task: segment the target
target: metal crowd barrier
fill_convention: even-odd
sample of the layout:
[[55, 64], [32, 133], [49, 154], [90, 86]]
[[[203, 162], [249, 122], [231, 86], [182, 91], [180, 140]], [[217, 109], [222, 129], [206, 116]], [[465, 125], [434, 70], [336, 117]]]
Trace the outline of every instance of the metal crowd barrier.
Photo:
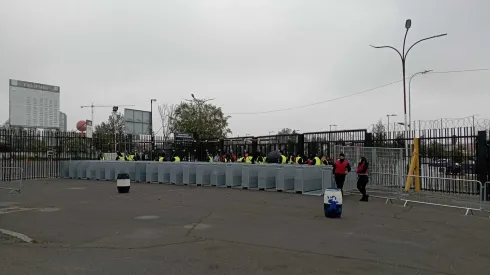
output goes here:
[[[10, 190], [9, 194], [14, 193], [14, 192], [21, 193], [23, 176], [23, 168], [19, 167], [0, 167], [0, 189], [9, 190]], [[18, 183], [17, 187], [13, 187]]]

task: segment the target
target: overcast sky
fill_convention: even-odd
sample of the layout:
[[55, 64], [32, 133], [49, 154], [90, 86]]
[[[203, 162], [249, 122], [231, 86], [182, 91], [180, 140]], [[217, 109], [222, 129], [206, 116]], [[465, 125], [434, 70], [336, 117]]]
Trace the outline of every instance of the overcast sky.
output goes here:
[[[377, 1], [345, 0], [341, 1], [325, 0], [157, 0], [153, 1], [95, 0], [0, 0], [0, 84], [0, 120], [8, 119], [8, 82], [9, 78], [61, 86], [61, 110], [68, 114], [68, 129], [74, 129], [76, 121], [90, 118], [90, 109], [81, 109], [79, 105], [132, 105], [137, 109], [150, 110], [150, 98], [156, 98], [158, 105], [165, 102], [176, 104], [193, 93], [200, 98], [210, 98], [227, 113], [253, 113], [299, 106], [334, 99], [402, 79], [400, 58], [393, 50], [372, 48], [368, 45], [391, 45], [401, 49], [406, 18], [413, 19], [406, 43], [445, 32], [448, 36], [424, 42], [413, 48], [407, 59], [407, 76], [422, 70], [446, 71], [467, 69], [490, 68], [490, 0], [484, 0], [381, 0]], [[262, 135], [286, 127], [304, 132], [328, 130], [330, 124], [337, 124], [339, 129], [366, 128], [391, 112], [399, 115], [392, 120], [403, 121], [403, 92], [401, 82], [377, 90], [309, 107], [266, 114], [231, 115], [230, 126], [234, 135]], [[445, 117], [462, 117], [477, 115], [481, 118], [490, 118], [490, 70], [481, 72], [425, 75], [415, 78], [412, 83], [412, 116], [414, 120], [427, 120]], [[111, 108], [97, 108], [95, 112], [95, 124], [107, 119]], [[155, 131], [160, 127], [159, 116], [155, 113]]]

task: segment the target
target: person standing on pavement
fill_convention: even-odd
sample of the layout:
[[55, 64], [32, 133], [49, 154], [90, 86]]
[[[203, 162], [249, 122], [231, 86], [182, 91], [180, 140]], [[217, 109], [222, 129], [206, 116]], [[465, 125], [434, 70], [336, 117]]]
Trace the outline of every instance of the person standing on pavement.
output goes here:
[[359, 200], [362, 201], [368, 202], [368, 197], [366, 190], [366, 186], [369, 180], [368, 175], [369, 164], [368, 163], [365, 157], [361, 157], [361, 159], [356, 170], [356, 171], [358, 175], [357, 187], [360, 192], [361, 192], [362, 196], [363, 197]]
[[345, 154], [341, 153], [338, 160], [334, 163], [333, 168], [333, 173], [334, 175], [337, 188], [342, 190], [341, 191], [343, 192], [343, 188], [346, 176], [351, 170], [351, 167], [349, 163], [345, 158]]

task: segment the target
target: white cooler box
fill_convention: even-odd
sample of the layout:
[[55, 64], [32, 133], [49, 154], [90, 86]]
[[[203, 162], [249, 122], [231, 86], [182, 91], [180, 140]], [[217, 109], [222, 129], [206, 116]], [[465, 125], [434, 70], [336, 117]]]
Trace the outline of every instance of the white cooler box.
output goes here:
[[324, 195], [324, 211], [325, 217], [332, 218], [340, 218], [342, 214], [342, 193], [340, 189], [334, 188], [329, 188], [325, 190]]

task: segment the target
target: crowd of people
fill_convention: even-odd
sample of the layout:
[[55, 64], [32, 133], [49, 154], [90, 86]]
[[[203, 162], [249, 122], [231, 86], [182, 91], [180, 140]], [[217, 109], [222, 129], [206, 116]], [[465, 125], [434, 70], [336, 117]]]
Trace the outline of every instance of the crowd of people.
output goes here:
[[[323, 156], [321, 158], [314, 154], [307, 156], [301, 153], [293, 154], [284, 154], [282, 150], [273, 151], [266, 155], [258, 151], [254, 154], [242, 153], [235, 154], [233, 153], [227, 153], [222, 155], [218, 154], [214, 155], [208, 153], [206, 162], [222, 162], [226, 163], [231, 162], [257, 164], [287, 164], [310, 165], [332, 165], [332, 170], [337, 188], [343, 192], [344, 183], [347, 175], [352, 169], [350, 163], [345, 159], [345, 155], [341, 153], [336, 161], [329, 157]], [[368, 161], [365, 157], [361, 157], [356, 170], [358, 176], [357, 187], [362, 195], [361, 200], [367, 202], [369, 197], [365, 188], [369, 181], [368, 173], [369, 167]], [[174, 150], [172, 153], [167, 155], [163, 151], [156, 156], [153, 161], [166, 162], [164, 161], [179, 162], [182, 160]], [[123, 155], [121, 152], [117, 152], [116, 160], [121, 161], [137, 161], [146, 159], [136, 153], [127, 153]], [[104, 160], [103, 154], [100, 154], [99, 159]]]

